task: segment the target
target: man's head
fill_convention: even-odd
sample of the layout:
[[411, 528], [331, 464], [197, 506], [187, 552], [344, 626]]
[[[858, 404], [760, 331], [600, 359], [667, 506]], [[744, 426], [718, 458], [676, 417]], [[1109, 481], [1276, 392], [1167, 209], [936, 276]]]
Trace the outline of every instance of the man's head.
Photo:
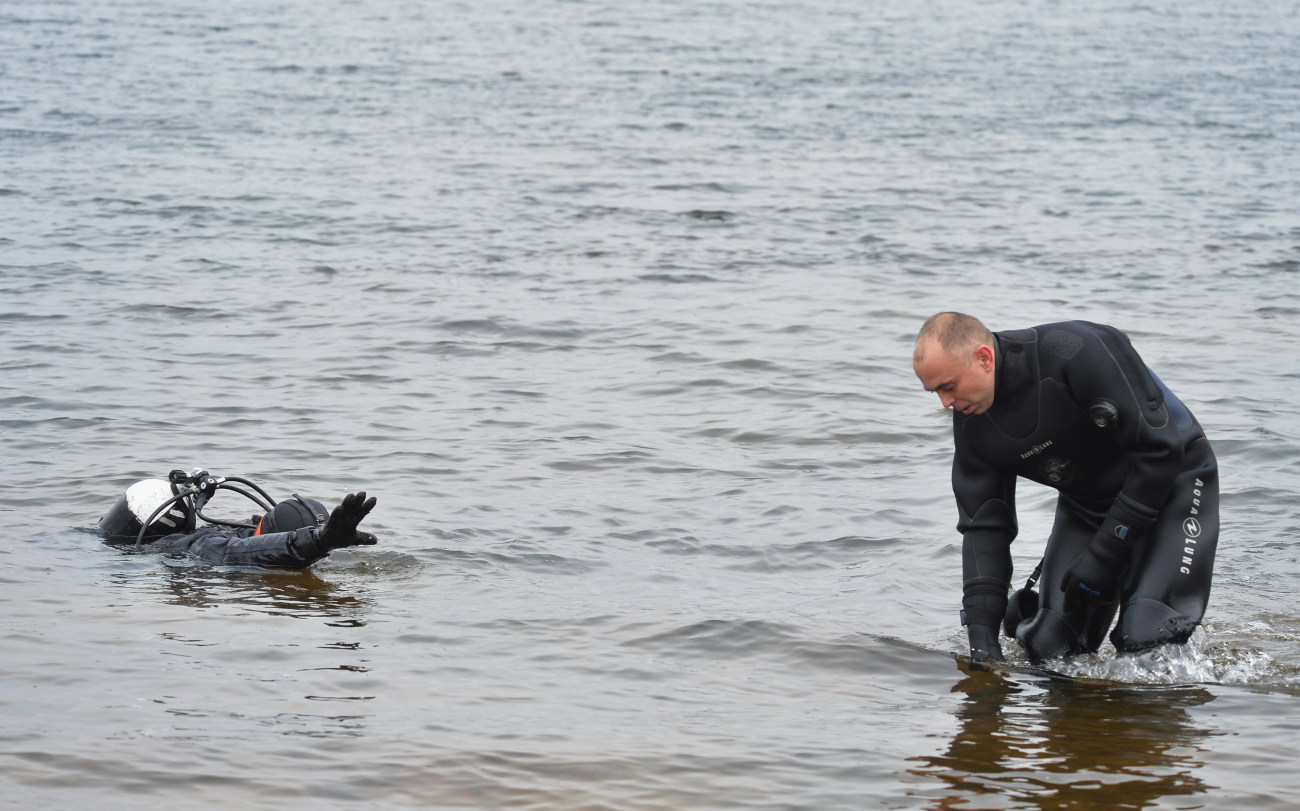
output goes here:
[[943, 312], [930, 317], [921, 328], [916, 341], [913, 359], [914, 370], [925, 389], [937, 393], [944, 408], [952, 407], [968, 415], [982, 414], [992, 406], [994, 398], [996, 356], [993, 335], [978, 319], [961, 313]]
[[259, 521], [255, 534], [259, 535], [280, 532], [293, 531], [301, 528], [323, 526], [328, 518], [329, 512], [321, 502], [294, 494], [291, 498], [279, 503]]

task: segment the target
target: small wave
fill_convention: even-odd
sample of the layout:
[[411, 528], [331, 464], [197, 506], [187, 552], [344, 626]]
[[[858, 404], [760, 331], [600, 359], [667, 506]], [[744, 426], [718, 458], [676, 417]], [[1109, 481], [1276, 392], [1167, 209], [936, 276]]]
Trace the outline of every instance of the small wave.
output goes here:
[[703, 182], [699, 183], [661, 184], [651, 187], [656, 190], [667, 191], [687, 191], [698, 192], [702, 191], [720, 193], [736, 193], [742, 190], [736, 186], [714, 182]]
[[638, 450], [623, 450], [587, 455], [575, 460], [566, 460], [547, 462], [546, 466], [556, 470], [565, 471], [590, 471], [621, 467], [642, 463], [655, 458], [653, 454]]
[[[0, 323], [29, 322], [58, 321], [67, 320], [67, 315], [57, 313], [48, 314], [21, 312], [14, 311], [12, 312], [0, 312]], [[41, 349], [48, 348], [58, 351], [58, 345], [50, 345]]]
[[1300, 270], [1300, 260], [1296, 259], [1286, 259], [1255, 264], [1254, 267], [1265, 269], [1275, 269], [1289, 271], [1293, 271]]
[[124, 306], [121, 311], [129, 314], [143, 316], [150, 319], [160, 316], [172, 318], [203, 320], [222, 320], [234, 318], [232, 314], [216, 310], [185, 305], [144, 303]]
[[776, 623], [754, 620], [705, 620], [668, 631], [627, 641], [624, 645], [681, 654], [696, 654], [710, 656], [721, 653], [740, 654], [780, 650], [798, 638], [793, 628]]
[[467, 570], [486, 573], [520, 571], [558, 575], [580, 575], [589, 573], [600, 565], [595, 563], [552, 553], [528, 551], [525, 544], [518, 544], [506, 551], [473, 550], [440, 548], [430, 548], [417, 553], [421, 558], [428, 557], [444, 567], [450, 563], [463, 572]]
[[650, 357], [649, 360], [657, 362], [687, 363], [696, 364], [707, 362], [708, 358], [695, 352], [687, 351], [672, 351]]
[[75, 137], [68, 133], [50, 131], [19, 129], [0, 129], [0, 142], [9, 141], [15, 141], [25, 143], [58, 143], [70, 140]]
[[1254, 311], [1262, 318], [1266, 318], [1271, 319], [1276, 318], [1293, 319], [1300, 315], [1300, 309], [1289, 307], [1281, 307], [1271, 306], [1258, 308]]
[[[882, 549], [900, 546], [901, 542], [896, 539], [869, 538], [864, 536], [848, 536], [827, 540], [805, 541], [787, 544], [767, 544], [759, 546], [736, 544], [717, 544], [703, 543], [689, 533], [667, 538], [650, 538], [658, 533], [639, 533], [635, 535], [619, 535], [624, 538], [646, 540], [647, 545], [669, 555], [712, 557], [730, 561], [724, 568], [736, 571], [772, 573], [819, 569], [838, 568], [847, 562], [855, 562]], [[798, 515], [802, 510], [792, 507], [776, 508], [777, 513], [792, 511]]]
[[637, 276], [638, 280], [650, 282], [662, 282], [674, 284], [679, 284], [709, 282], [715, 282], [719, 280], [706, 274], [694, 273], [671, 274], [667, 273], [650, 273]]
[[704, 210], [696, 209], [684, 213], [684, 215], [700, 221], [713, 222], [726, 222], [734, 219], [736, 215], [732, 212], [724, 210]]
[[465, 319], [446, 321], [435, 326], [439, 329], [460, 334], [481, 334], [504, 335], [513, 338], [532, 338], [577, 340], [586, 336], [588, 332], [578, 327], [565, 325], [554, 327], [528, 326], [506, 320], [484, 319]]
[[744, 358], [738, 360], [722, 362], [718, 364], [721, 368], [747, 370], [774, 371], [783, 371], [783, 366], [766, 360], [754, 358]]

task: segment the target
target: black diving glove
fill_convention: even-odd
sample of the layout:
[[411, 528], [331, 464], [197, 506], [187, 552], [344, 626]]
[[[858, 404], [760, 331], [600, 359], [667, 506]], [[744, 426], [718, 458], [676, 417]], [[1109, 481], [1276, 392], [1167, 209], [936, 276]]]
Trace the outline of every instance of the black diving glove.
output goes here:
[[1087, 549], [1074, 560], [1063, 575], [1060, 586], [1065, 595], [1067, 611], [1081, 604], [1110, 602], [1115, 597], [1119, 580], [1129, 563], [1131, 554], [1129, 541], [1117, 534], [1117, 528], [1130, 537], [1128, 528], [1108, 519], [1097, 532]]
[[328, 553], [336, 549], [360, 545], [375, 545], [378, 539], [372, 534], [357, 530], [357, 526], [376, 505], [377, 499], [372, 497], [367, 500], [364, 490], [354, 494], [346, 495], [341, 504], [331, 512], [323, 528], [317, 530], [316, 542], [322, 552]]
[[1004, 662], [1005, 658], [1000, 645], [997, 628], [984, 625], [967, 625], [971, 659], [977, 662], [991, 661]]
[[966, 626], [972, 659], [976, 661], [1005, 661], [998, 637], [998, 630], [1006, 611], [1008, 583], [1004, 580], [994, 577], [975, 577], [966, 579], [963, 584], [963, 609], [961, 613], [962, 624]]

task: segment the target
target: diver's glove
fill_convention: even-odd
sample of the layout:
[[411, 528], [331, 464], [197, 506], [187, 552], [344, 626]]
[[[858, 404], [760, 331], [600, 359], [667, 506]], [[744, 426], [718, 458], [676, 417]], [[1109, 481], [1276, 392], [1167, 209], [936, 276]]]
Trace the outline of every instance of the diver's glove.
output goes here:
[[976, 661], [1005, 661], [998, 637], [998, 630], [1006, 611], [1009, 585], [1006, 581], [993, 577], [976, 577], [965, 580], [963, 584], [963, 609], [961, 613], [962, 623], [967, 629], [971, 658]]
[[1095, 535], [1087, 549], [1074, 560], [1063, 575], [1060, 586], [1065, 595], [1067, 611], [1082, 604], [1093, 603], [1107, 603], [1114, 599], [1120, 578], [1129, 564], [1131, 555], [1130, 545], [1133, 535], [1131, 528], [1111, 518], [1107, 518]]
[[311, 530], [315, 536], [315, 542], [322, 553], [328, 553], [336, 549], [360, 545], [375, 545], [378, 539], [372, 534], [357, 530], [357, 526], [376, 505], [377, 499], [372, 497], [367, 500], [364, 490], [354, 494], [346, 495], [341, 504], [332, 511], [323, 527]]
[[1000, 645], [997, 628], [983, 625], [968, 625], [967, 628], [971, 659], [977, 662], [991, 661], [1004, 662], [1005, 658]]

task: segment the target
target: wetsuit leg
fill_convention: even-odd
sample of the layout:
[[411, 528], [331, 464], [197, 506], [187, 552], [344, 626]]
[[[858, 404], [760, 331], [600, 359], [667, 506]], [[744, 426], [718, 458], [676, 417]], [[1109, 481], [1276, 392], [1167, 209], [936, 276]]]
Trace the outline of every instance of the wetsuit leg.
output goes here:
[[1069, 504], [1067, 499], [1061, 497], [1058, 501], [1052, 532], [1046, 546], [1040, 588], [1040, 607], [1036, 616], [1020, 625], [1015, 636], [1034, 662], [1098, 650], [1112, 621], [1118, 605], [1117, 601], [1099, 605], [1081, 605], [1071, 612], [1066, 612], [1066, 596], [1060, 585], [1065, 571], [1090, 544], [1103, 516], [1090, 514]]
[[1188, 447], [1183, 471], [1177, 479], [1156, 523], [1135, 555], [1134, 564], [1120, 590], [1124, 596], [1119, 623], [1110, 638], [1118, 651], [1139, 651], [1167, 643], [1184, 644], [1202, 619], [1208, 601], [1219, 530], [1219, 499], [1217, 464], [1209, 442], [1202, 437]]

